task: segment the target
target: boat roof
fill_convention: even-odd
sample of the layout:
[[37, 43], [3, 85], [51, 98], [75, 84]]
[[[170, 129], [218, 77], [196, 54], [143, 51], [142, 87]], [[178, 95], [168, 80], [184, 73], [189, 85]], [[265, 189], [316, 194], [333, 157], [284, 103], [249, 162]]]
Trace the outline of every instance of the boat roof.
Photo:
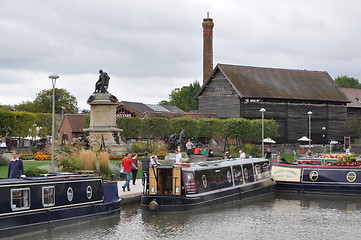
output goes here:
[[56, 181], [73, 180], [95, 179], [101, 179], [101, 177], [97, 177], [93, 174], [77, 174], [71, 173], [73, 174], [68, 174], [60, 173], [62, 174], [56, 173], [58, 174], [44, 174], [43, 176], [33, 177], [12, 178], [0, 178], [0, 185], [13, 184], [29, 183], [40, 182], [47, 182], [51, 181], [52, 182]]
[[208, 169], [219, 168], [232, 166], [245, 164], [256, 163], [260, 162], [269, 161], [268, 159], [262, 158], [253, 158], [243, 159], [237, 158], [233, 158], [228, 160], [223, 159], [223, 160], [208, 161], [204, 162], [190, 163], [189, 166], [182, 166], [174, 165], [176, 166], [168, 165], [160, 165], [156, 167], [159, 168], [165, 168], [182, 167], [182, 170], [187, 171], [196, 171]]

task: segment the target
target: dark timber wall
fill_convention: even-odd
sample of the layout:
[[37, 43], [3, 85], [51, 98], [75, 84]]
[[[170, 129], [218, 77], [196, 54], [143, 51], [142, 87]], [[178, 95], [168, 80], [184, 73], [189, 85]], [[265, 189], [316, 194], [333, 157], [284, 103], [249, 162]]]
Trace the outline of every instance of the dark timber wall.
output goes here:
[[[253, 100], [245, 99], [241, 99], [220, 71], [217, 71], [204, 90], [198, 97], [198, 102], [199, 112], [204, 112], [215, 113], [219, 118], [223, 119], [235, 117], [241, 117], [249, 119], [260, 119], [261, 115], [260, 108], [266, 108], [265, 119], [274, 119], [280, 125], [279, 136], [276, 140], [279, 143], [290, 143], [295, 142], [303, 136], [308, 136], [308, 112], [312, 110], [311, 125], [311, 137], [314, 143], [323, 143], [327, 140], [335, 140], [342, 141], [346, 133], [346, 127], [347, 109], [345, 104], [340, 104], [320, 103], [316, 104], [308, 103], [291, 103], [286, 99], [281, 103], [273, 103], [266, 99]], [[327, 130], [321, 130], [324, 126]]]

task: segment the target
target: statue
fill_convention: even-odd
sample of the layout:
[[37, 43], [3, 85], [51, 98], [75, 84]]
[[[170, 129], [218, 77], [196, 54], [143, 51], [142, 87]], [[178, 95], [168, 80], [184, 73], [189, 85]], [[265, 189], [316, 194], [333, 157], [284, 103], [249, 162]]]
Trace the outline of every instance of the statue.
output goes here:
[[117, 131], [114, 131], [112, 135], [113, 135], [115, 143], [118, 144], [120, 144], [120, 141], [119, 136]]
[[186, 145], [185, 134], [185, 130], [182, 130], [179, 135], [178, 144], [180, 147], [180, 151], [182, 152], [186, 152]]
[[175, 133], [171, 135], [168, 140], [168, 152], [175, 152], [177, 148], [177, 136]]
[[11, 136], [12, 130], [10, 126], [4, 128], [5, 134], [5, 141], [7, 149], [10, 153], [11, 150], [11, 148], [10, 144], [11, 140]]
[[109, 80], [110, 78], [107, 73], [100, 69], [99, 72], [99, 78], [95, 85], [95, 92], [93, 93], [108, 93], [107, 88], [108, 90]]
[[43, 134], [41, 138], [39, 139], [35, 145], [36, 149], [40, 152], [43, 151], [46, 145], [47, 141], [47, 139], [44, 134]]

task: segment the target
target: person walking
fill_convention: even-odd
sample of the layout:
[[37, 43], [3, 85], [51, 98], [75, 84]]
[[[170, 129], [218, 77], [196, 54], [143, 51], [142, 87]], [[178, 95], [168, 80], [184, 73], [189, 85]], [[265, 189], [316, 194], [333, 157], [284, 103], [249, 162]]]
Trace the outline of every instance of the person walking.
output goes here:
[[20, 178], [20, 176], [24, 175], [24, 169], [23, 162], [22, 160], [18, 158], [17, 152], [15, 150], [13, 151], [12, 152], [12, 158], [10, 162], [9, 161], [8, 174], [8, 178]]
[[129, 192], [130, 190], [130, 180], [131, 166], [132, 166], [137, 169], [137, 168], [134, 164], [131, 158], [130, 159], [131, 155], [128, 153], [126, 153], [126, 157], [122, 160], [121, 165], [123, 166], [125, 175], [126, 175], [126, 181], [122, 187], [124, 192], [126, 187]]
[[148, 151], [144, 152], [144, 156], [141, 160], [142, 166], [142, 183], [144, 187], [145, 179], [146, 178], [147, 178], [149, 174], [149, 170], [150, 160], [151, 162], [149, 155], [148, 157], [148, 152], [146, 152]]
[[132, 161], [134, 165], [131, 166], [131, 170], [132, 174], [133, 185], [135, 185], [136, 181], [137, 174], [138, 170], [139, 164], [137, 157], [138, 155], [135, 153], [133, 153], [131, 157], [132, 157]]

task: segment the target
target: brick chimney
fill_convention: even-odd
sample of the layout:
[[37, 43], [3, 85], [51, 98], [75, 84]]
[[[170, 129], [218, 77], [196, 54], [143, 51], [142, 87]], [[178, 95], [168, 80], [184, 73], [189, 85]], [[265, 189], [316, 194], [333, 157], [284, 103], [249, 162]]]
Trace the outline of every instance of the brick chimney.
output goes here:
[[204, 18], [203, 21], [202, 25], [203, 29], [203, 85], [205, 82], [211, 74], [213, 70], [213, 29], [214, 25], [213, 20], [212, 18], [209, 18], [209, 13], [207, 13], [207, 18]]

